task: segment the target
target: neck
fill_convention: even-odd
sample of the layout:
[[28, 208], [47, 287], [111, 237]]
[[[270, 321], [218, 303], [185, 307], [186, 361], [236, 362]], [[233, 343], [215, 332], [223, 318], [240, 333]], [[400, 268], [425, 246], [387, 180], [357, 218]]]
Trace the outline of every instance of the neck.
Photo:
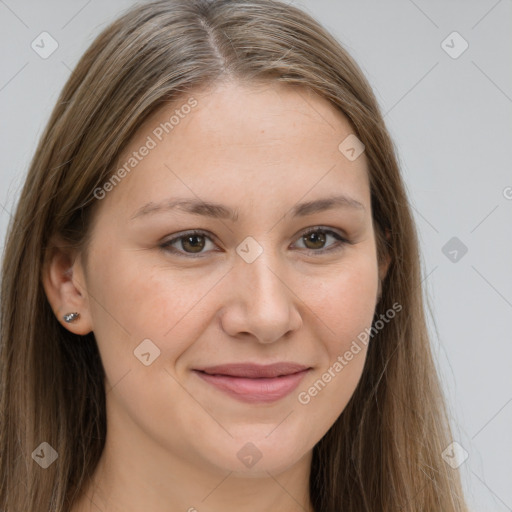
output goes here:
[[255, 472], [251, 471], [250, 475], [231, 471], [217, 467], [204, 460], [170, 452], [146, 437], [128, 435], [126, 430], [109, 428], [104, 451], [91, 481], [86, 487], [80, 499], [71, 512], [133, 512], [143, 510], [150, 512], [182, 511], [187, 512], [235, 512], [267, 511], [276, 512], [314, 512], [309, 499], [309, 478], [312, 452], [308, 452], [305, 456], [291, 467], [277, 473], [266, 471]]

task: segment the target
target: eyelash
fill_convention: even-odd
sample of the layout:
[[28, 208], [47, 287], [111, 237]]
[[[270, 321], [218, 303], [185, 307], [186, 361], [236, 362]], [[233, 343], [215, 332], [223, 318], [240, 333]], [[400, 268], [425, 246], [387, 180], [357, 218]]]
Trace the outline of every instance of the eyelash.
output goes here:
[[[319, 226], [307, 230], [300, 235], [299, 239], [313, 233], [317, 233], [319, 232], [334, 236], [337, 240], [337, 243], [333, 244], [327, 248], [315, 250], [313, 249], [304, 249], [310, 254], [323, 254], [340, 250], [346, 245], [352, 243], [335, 231]], [[191, 230], [173, 238], [165, 242], [159, 246], [164, 252], [168, 252], [189, 258], [195, 258], [202, 257], [208, 252], [196, 253], [189, 253], [178, 250], [171, 245], [176, 242], [191, 236], [197, 235], [205, 237], [213, 241], [206, 231], [199, 230]]]

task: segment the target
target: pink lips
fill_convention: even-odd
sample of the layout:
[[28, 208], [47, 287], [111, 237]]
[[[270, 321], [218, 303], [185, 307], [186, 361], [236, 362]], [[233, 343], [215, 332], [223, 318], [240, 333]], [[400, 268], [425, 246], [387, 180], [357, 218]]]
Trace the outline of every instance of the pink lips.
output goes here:
[[298, 385], [310, 368], [305, 366], [293, 363], [277, 363], [269, 365], [258, 365], [250, 363], [240, 363], [215, 366], [193, 370], [197, 375], [210, 384], [239, 400], [252, 403], [266, 403], [276, 401], [291, 393]]

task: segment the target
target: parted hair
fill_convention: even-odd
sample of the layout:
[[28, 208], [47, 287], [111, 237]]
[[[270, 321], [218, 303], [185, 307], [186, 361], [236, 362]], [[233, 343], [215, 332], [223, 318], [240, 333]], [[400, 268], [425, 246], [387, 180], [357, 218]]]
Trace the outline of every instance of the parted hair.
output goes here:
[[[450, 420], [430, 346], [421, 281], [421, 265], [417, 234], [395, 151], [375, 96], [362, 71], [338, 41], [313, 18], [295, 6], [272, 0], [162, 0], [133, 6], [99, 34], [81, 58], [64, 87], [38, 145], [8, 229], [2, 265], [0, 333], [1, 408], [0, 445], [0, 509], [6, 512], [35, 511], [68, 512], [93, 474], [105, 445], [106, 427], [104, 372], [93, 333], [78, 337], [60, 325], [46, 297], [41, 278], [56, 235], [86, 256], [98, 201], [93, 192], [114, 174], [116, 161], [145, 119], [166, 103], [230, 77], [242, 83], [277, 82], [308, 89], [325, 98], [348, 118], [357, 137], [363, 142], [368, 165], [372, 213], [379, 262], [386, 254], [392, 259], [376, 309], [376, 316], [398, 303], [404, 308], [370, 342], [362, 376], [349, 403], [323, 438], [314, 447], [310, 479], [310, 497], [316, 512], [467, 512], [458, 472], [445, 463], [440, 455], [451, 441]], [[46, 471], [32, 460], [32, 452], [45, 440], [60, 454]]]

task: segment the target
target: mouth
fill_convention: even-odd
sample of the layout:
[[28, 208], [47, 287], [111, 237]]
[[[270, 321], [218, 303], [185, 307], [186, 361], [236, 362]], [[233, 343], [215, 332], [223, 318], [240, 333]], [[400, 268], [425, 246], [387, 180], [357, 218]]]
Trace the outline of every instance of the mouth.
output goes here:
[[251, 403], [269, 403], [282, 399], [293, 391], [311, 368], [300, 364], [284, 362], [267, 365], [260, 365], [249, 363], [242, 363], [214, 366], [193, 370], [202, 380], [219, 390], [238, 400]]

